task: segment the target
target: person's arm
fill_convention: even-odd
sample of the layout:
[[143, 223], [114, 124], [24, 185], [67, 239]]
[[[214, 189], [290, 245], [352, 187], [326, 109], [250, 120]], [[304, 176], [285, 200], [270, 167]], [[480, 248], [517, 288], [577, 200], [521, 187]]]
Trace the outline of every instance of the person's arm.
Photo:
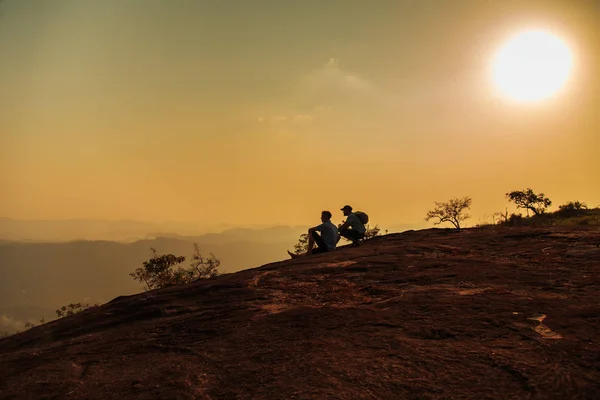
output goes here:
[[318, 232], [322, 231], [323, 225], [324, 224], [321, 224], [319, 225], [308, 229], [308, 233], [310, 234], [315, 231], [320, 231]]
[[350, 222], [354, 214], [349, 214], [346, 220], [342, 225], [338, 226], [338, 230], [340, 230], [348, 228], [350, 226]]

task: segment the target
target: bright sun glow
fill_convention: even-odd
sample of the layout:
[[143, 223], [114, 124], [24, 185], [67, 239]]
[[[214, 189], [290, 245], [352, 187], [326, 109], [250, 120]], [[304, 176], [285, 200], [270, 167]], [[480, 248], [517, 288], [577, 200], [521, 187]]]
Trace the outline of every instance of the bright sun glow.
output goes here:
[[506, 43], [497, 55], [493, 63], [493, 78], [496, 86], [502, 94], [520, 102], [530, 102], [550, 97], [563, 87], [568, 79], [572, 66], [572, 56], [567, 44], [555, 36], [543, 31], [526, 31], [514, 37]]

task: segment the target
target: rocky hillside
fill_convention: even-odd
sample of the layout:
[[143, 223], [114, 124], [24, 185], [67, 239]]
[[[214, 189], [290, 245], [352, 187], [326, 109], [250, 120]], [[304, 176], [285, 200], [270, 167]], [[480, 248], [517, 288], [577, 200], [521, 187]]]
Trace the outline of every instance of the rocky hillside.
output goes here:
[[276, 263], [191, 284], [116, 299], [104, 305], [0, 340], [0, 397], [8, 399], [284, 399], [346, 399], [529, 398], [552, 399], [597, 398], [600, 388], [600, 229], [594, 227], [510, 228], [488, 227], [458, 231], [435, 229], [409, 232], [374, 238], [358, 248], [341, 248], [334, 253]]

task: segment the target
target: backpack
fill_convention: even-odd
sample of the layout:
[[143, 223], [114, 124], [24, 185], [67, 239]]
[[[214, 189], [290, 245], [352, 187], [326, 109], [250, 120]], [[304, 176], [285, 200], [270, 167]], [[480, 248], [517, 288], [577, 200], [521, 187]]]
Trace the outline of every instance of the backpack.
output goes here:
[[365, 225], [369, 222], [369, 218], [367, 214], [365, 212], [359, 211], [355, 211], [354, 213], [359, 219], [363, 225]]

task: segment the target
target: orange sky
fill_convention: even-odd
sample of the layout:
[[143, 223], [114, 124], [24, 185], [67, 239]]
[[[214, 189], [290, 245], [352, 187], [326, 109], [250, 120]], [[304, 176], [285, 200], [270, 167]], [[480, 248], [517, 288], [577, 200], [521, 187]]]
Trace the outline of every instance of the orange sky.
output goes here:
[[[472, 223], [508, 205], [503, 193], [528, 186], [549, 196], [556, 206], [572, 199], [600, 206], [599, 116], [600, 102], [600, 4], [596, 1], [445, 1], [225, 1], [221, 2], [95, 1], [64, 0], [59, 2], [4, 0], [0, 7], [0, 216], [27, 219], [92, 218], [96, 219], [189, 220], [209, 224], [307, 224], [317, 222], [321, 209], [331, 209], [336, 222], [341, 219], [337, 210], [347, 202], [370, 213], [372, 221], [383, 225], [420, 221], [434, 202], [465, 195], [473, 197]], [[566, 86], [552, 99], [525, 105], [498, 96], [491, 81], [490, 64], [500, 45], [516, 32], [534, 27], [547, 30], [567, 41], [574, 56], [574, 70]]]

